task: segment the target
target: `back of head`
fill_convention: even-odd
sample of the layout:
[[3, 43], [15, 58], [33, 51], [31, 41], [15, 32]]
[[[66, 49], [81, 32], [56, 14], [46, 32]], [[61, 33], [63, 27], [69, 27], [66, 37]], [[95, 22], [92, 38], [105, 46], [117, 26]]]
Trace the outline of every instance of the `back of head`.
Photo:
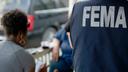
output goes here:
[[4, 14], [1, 20], [1, 23], [3, 26], [7, 35], [9, 36], [10, 35], [16, 36], [18, 33], [19, 32], [23, 32], [21, 33], [26, 34], [27, 30], [27, 17], [24, 13], [19, 10], [12, 10]]

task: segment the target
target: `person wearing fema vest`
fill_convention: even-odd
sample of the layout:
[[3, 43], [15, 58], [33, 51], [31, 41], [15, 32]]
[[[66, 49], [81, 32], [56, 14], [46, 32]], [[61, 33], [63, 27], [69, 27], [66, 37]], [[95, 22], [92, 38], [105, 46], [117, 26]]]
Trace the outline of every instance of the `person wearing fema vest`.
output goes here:
[[70, 36], [69, 38], [72, 44], [73, 49], [74, 47], [73, 54], [73, 60], [74, 68], [75, 72], [128, 72], [128, 0], [77, 0], [73, 8], [72, 14], [69, 20], [69, 22], [66, 29], [68, 33]]

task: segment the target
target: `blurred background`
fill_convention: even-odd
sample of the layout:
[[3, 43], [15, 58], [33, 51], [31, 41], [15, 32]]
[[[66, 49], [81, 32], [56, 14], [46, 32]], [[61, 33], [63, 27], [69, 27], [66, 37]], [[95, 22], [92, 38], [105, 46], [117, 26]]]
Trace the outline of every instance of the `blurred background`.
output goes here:
[[[50, 62], [52, 59], [52, 53], [51, 51], [53, 47], [54, 47], [52, 43], [50, 43], [54, 37], [57, 31], [61, 29], [66, 23], [70, 17], [72, 11], [73, 5], [74, 4], [76, 0], [0, 0], [0, 20], [4, 13], [8, 12], [9, 11], [14, 9], [18, 9], [26, 13], [27, 15], [28, 21], [30, 25], [29, 24], [27, 36], [28, 38], [27, 48], [26, 51], [27, 51], [31, 54], [32, 54], [35, 59], [36, 64], [38, 67], [38, 62], [45, 63], [48, 65], [48, 71], [49, 69]], [[6, 38], [3, 32], [3, 28], [0, 23], [0, 41], [2, 41], [6, 40]], [[59, 56], [63, 55], [62, 54], [61, 50], [60, 48]]]
[[[28, 28], [28, 40], [27, 47], [31, 48], [38, 47], [39, 47], [41, 42], [44, 41], [48, 41], [52, 40], [52, 39], [57, 31], [61, 28], [61, 26], [65, 24], [67, 21], [72, 9], [72, 4], [74, 3], [70, 0], [0, 0], [0, 19], [2, 15], [10, 10], [17, 9], [19, 9], [26, 13], [28, 17], [28, 22], [29, 20], [30, 26]], [[5, 40], [5, 36], [3, 34], [3, 30], [1, 24], [0, 27], [0, 41]]]

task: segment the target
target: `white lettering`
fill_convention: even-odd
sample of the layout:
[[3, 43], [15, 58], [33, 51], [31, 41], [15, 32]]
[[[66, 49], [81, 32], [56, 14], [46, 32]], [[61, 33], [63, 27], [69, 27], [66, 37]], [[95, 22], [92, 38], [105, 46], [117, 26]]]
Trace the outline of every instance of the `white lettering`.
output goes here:
[[84, 7], [83, 14], [83, 21], [82, 26], [85, 27], [86, 25], [87, 20], [90, 16], [89, 13], [86, 12], [89, 12], [91, 9], [91, 7]]
[[99, 27], [99, 22], [97, 21], [95, 21], [95, 19], [99, 19], [99, 15], [101, 14], [95, 12], [99, 12], [100, 10], [100, 6], [92, 6], [91, 15], [91, 27]]
[[[120, 6], [122, 7], [115, 8], [115, 6], [109, 6], [107, 9], [107, 6], [87, 6], [89, 7], [84, 7], [83, 16], [83, 21], [82, 25], [84, 28], [87, 24], [86, 25], [87, 21], [87, 18], [89, 23], [90, 21], [90, 27], [107, 27], [114, 28], [118, 28], [122, 27], [123, 28], [127, 28], [126, 18], [125, 14], [125, 10], [124, 7]], [[117, 9], [119, 10], [114, 10]]]
[[104, 27], [109, 27], [109, 26], [113, 28], [114, 28], [114, 23], [115, 11], [115, 7], [114, 6], [110, 6], [107, 14], [107, 7], [106, 6], [102, 6], [101, 9], [101, 13], [100, 22], [101, 22], [100, 26], [102, 27], [106, 26]]
[[126, 21], [125, 12], [124, 7], [119, 7], [119, 9], [116, 21], [115, 27], [118, 28], [119, 28], [119, 27], [121, 24], [123, 28], [127, 28]]

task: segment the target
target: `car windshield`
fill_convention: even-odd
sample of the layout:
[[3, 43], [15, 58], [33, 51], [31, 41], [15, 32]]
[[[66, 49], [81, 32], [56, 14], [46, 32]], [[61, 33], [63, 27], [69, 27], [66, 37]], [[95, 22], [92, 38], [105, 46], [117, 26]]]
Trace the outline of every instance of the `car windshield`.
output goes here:
[[30, 4], [30, 0], [0, 0], [0, 13], [2, 13], [3, 15], [3, 13], [8, 11], [11, 10], [15, 9], [19, 9], [25, 12], [27, 12]]

